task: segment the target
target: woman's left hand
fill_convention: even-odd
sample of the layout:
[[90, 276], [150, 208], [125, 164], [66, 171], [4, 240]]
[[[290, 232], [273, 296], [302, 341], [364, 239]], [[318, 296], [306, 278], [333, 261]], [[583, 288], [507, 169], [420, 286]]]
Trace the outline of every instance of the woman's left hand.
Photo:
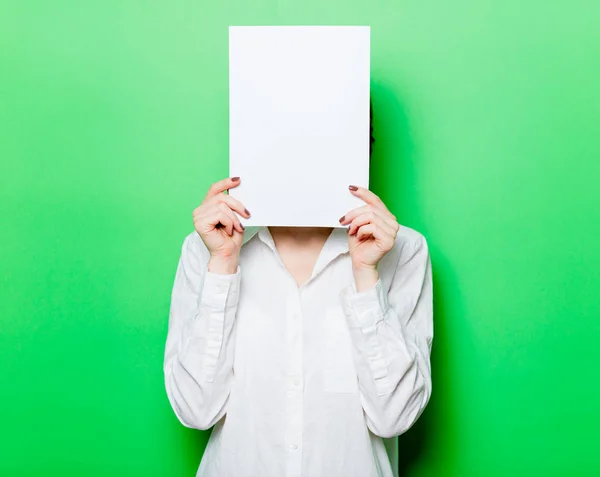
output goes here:
[[352, 259], [353, 272], [375, 271], [378, 263], [385, 254], [393, 248], [399, 227], [396, 217], [390, 212], [378, 196], [366, 188], [354, 186], [349, 186], [351, 193], [364, 201], [366, 205], [352, 210], [339, 220], [342, 225], [349, 224], [348, 235], [349, 252]]

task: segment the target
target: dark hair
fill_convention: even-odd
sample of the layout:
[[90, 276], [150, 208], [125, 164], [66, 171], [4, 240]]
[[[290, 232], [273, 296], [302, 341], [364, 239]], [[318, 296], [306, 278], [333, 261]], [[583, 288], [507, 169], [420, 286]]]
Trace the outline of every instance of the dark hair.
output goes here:
[[373, 133], [373, 112], [372, 103], [370, 100], [370, 148], [369, 153], [370, 151], [370, 158], [372, 154], [373, 144], [375, 140]]

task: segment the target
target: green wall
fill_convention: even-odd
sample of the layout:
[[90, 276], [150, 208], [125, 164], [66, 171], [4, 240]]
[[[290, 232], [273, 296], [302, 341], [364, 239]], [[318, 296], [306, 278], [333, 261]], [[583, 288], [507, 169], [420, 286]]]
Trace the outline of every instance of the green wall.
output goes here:
[[198, 205], [210, 183], [228, 174], [228, 119], [227, 26], [231, 24], [369, 24], [372, 28], [372, 84], [376, 139], [371, 185], [403, 223], [424, 232], [429, 241], [434, 269], [435, 309], [434, 397], [419, 423], [401, 438], [403, 475], [414, 477], [579, 477], [600, 475], [599, 434], [600, 234], [600, 87], [600, 7], [597, 1], [336, 1], [155, 2], [3, 1], [0, 10], [0, 477], [40, 476], [194, 476], [208, 434], [181, 427], [170, 409], [163, 386], [162, 361], [172, 281], [184, 236], [192, 231], [191, 210]]

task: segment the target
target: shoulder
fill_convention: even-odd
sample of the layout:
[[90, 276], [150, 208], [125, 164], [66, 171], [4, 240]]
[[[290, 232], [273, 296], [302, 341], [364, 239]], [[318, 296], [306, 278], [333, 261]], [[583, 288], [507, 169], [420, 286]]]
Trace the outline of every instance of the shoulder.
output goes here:
[[428, 245], [425, 236], [420, 232], [412, 228], [400, 224], [398, 232], [395, 240], [394, 249], [396, 250], [398, 261], [402, 262], [404, 258], [413, 256], [418, 253], [428, 253]]
[[210, 255], [208, 250], [201, 238], [194, 229], [192, 232], [185, 236], [182, 244], [181, 251], [182, 260], [187, 261], [192, 261], [196, 262], [207, 263]]
[[412, 228], [400, 224], [394, 245], [390, 251], [383, 257], [378, 266], [382, 280], [385, 284], [389, 287], [399, 269], [404, 269], [406, 264], [412, 261], [416, 266], [417, 262], [425, 265], [429, 258], [427, 243], [423, 234]]

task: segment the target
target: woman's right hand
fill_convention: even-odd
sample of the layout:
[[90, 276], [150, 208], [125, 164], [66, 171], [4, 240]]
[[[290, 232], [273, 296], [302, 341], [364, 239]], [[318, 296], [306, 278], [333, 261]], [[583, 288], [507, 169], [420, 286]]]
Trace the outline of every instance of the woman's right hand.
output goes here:
[[235, 212], [247, 218], [251, 215], [241, 202], [224, 193], [226, 190], [236, 187], [240, 184], [240, 177], [222, 179], [211, 185], [202, 203], [193, 212], [194, 227], [210, 253], [210, 259], [208, 265], [208, 271], [223, 274], [231, 274], [237, 272], [238, 260], [243, 238], [244, 229]]

